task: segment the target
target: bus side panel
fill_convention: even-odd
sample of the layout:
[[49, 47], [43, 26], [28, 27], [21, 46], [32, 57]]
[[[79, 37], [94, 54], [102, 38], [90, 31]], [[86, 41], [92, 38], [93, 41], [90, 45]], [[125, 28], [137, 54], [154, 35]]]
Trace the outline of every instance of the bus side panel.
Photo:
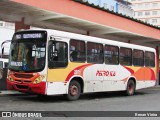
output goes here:
[[104, 69], [103, 71], [104, 65], [102, 64], [94, 64], [91, 66], [86, 67], [83, 73], [84, 80], [85, 84], [84, 88], [84, 92], [96, 92], [103, 91], [103, 76], [104, 78], [103, 73]]
[[67, 85], [64, 84], [64, 82], [48, 82], [47, 87], [47, 95], [51, 95], [62, 94], [66, 94], [67, 92]]
[[127, 66], [126, 69], [130, 70], [128, 71], [133, 70], [131, 73], [132, 73], [131, 76], [133, 76], [136, 80], [136, 89], [141, 89], [143, 88], [155, 86], [156, 81], [155, 76], [155, 69], [153, 69], [145, 67], [139, 67], [131, 66]]
[[112, 65], [96, 64], [92, 64], [74, 63], [69, 63], [67, 67], [66, 68], [52, 69], [48, 69], [47, 91], [47, 95], [62, 94], [67, 94], [68, 90], [68, 86], [70, 82], [71, 79], [75, 77], [81, 77], [84, 81], [84, 93], [89, 92], [111, 91], [115, 91], [126, 90], [127, 83], [130, 77], [134, 77], [136, 80], [136, 89], [142, 89], [140, 88], [150, 87], [155, 85], [155, 80], [154, 78], [155, 74], [154, 69], [149, 72], [145, 73], [148, 75], [146, 79], [145, 77], [146, 77], [144, 73], [147, 69], [148, 72], [148, 69], [144, 67], [125, 66], [117, 65]]
[[126, 78], [130, 76], [131, 76], [130, 70], [129, 72], [125, 67], [124, 67], [120, 65], [105, 65], [104, 70], [104, 71], [108, 71], [108, 75], [106, 76], [104, 76], [104, 81], [103, 90], [106, 91], [112, 91], [125, 90], [126, 88], [126, 82], [123, 80]]
[[[74, 76], [78, 76], [76, 75], [75, 75], [75, 71], [78, 71], [76, 70], [80, 71], [80, 74], [81, 74], [81, 69], [84, 65], [85, 66], [87, 65], [83, 63], [68, 63], [68, 66], [65, 68], [64, 68], [48, 69], [48, 73], [47, 86], [47, 95], [62, 94], [67, 94], [68, 92], [68, 86], [70, 81]], [[79, 76], [83, 76], [81, 75], [79, 75]]]
[[146, 79], [145, 83], [145, 87], [151, 87], [156, 85], [156, 70], [157, 69], [153, 68], [146, 67], [145, 74], [145, 81]]
[[134, 73], [131, 75], [135, 77], [136, 81], [136, 89], [146, 88], [145, 87], [145, 67], [140, 67], [132, 66], [134, 67], [129, 67], [134, 70]]
[[66, 72], [65, 74], [66, 69], [48, 69], [48, 74], [47, 85], [46, 94], [49, 95], [64, 94], [68, 93], [66, 92], [67, 90], [67, 85], [65, 83], [65, 79], [67, 75]]
[[108, 91], [112, 91], [125, 90], [126, 88], [126, 84], [124, 80], [123, 82], [124, 78], [125, 78], [131, 75], [131, 73], [126, 69], [122, 66], [118, 65], [108, 65], [100, 64], [96, 64], [92, 66], [86, 68], [84, 72], [84, 82], [85, 80], [84, 92], [91, 92]]

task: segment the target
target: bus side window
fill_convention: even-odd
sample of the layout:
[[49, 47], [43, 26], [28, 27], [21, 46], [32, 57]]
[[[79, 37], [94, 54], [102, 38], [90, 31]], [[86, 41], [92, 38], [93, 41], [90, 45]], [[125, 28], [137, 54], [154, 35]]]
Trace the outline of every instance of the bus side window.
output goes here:
[[134, 49], [133, 52], [133, 65], [136, 66], [144, 66], [144, 52], [142, 50], [138, 50]]
[[59, 41], [53, 42], [55, 41], [51, 41], [49, 42], [48, 57], [48, 64], [49, 68], [65, 67], [68, 65], [68, 50], [67, 43], [63, 42], [57, 42]]
[[107, 64], [116, 65], [114, 64], [119, 64], [119, 56], [118, 58], [119, 54], [119, 48], [117, 46], [105, 45], [105, 53], [104, 51], [105, 57], [105, 63]]
[[121, 47], [120, 50], [120, 64], [123, 65], [128, 65], [128, 66], [132, 65], [132, 49], [128, 48]]
[[80, 40], [71, 39], [70, 42], [70, 61], [75, 62], [85, 62], [86, 60], [86, 51], [85, 53], [86, 49], [85, 46], [85, 42]]
[[78, 52], [76, 51], [75, 46], [71, 46], [70, 51], [70, 60], [73, 61], [77, 61]]
[[150, 67], [155, 67], [155, 54], [152, 52], [150, 52], [146, 51], [145, 54], [145, 66]]
[[87, 43], [87, 62], [90, 63], [95, 63], [102, 64], [104, 60], [103, 55], [103, 45], [98, 43], [88, 42]]

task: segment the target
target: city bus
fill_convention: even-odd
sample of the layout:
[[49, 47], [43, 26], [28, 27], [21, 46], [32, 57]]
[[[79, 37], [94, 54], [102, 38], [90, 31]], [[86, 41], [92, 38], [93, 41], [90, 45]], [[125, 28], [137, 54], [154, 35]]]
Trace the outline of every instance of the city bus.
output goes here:
[[154, 48], [147, 47], [143, 46], [120, 42], [112, 40], [94, 37], [72, 33], [54, 30], [25, 30], [16, 32], [13, 36], [10, 47], [8, 72], [7, 81], [7, 88], [10, 90], [15, 90], [23, 92], [27, 92], [36, 94], [41, 95], [65, 95], [68, 100], [75, 100], [79, 98], [81, 94], [86, 93], [96, 92], [119, 91], [123, 91], [129, 96], [134, 94], [136, 90], [149, 87], [155, 86], [156, 82], [156, 52]]

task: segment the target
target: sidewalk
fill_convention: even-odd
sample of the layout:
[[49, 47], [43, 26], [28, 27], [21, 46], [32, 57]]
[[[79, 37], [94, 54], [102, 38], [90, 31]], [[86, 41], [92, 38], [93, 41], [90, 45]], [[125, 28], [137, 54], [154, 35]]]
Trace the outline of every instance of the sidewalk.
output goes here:
[[1, 90], [0, 93], [0, 95], [5, 95], [18, 94], [24, 94], [24, 93], [17, 91], [4, 90]]

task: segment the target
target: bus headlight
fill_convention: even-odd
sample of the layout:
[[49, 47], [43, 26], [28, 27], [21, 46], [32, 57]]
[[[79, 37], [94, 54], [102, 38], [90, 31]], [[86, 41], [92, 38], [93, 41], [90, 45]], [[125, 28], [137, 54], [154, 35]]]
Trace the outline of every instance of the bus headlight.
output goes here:
[[8, 76], [8, 80], [12, 82], [13, 80], [11, 76]]
[[40, 83], [45, 77], [45, 75], [41, 75], [35, 79], [33, 83], [36, 84]]

